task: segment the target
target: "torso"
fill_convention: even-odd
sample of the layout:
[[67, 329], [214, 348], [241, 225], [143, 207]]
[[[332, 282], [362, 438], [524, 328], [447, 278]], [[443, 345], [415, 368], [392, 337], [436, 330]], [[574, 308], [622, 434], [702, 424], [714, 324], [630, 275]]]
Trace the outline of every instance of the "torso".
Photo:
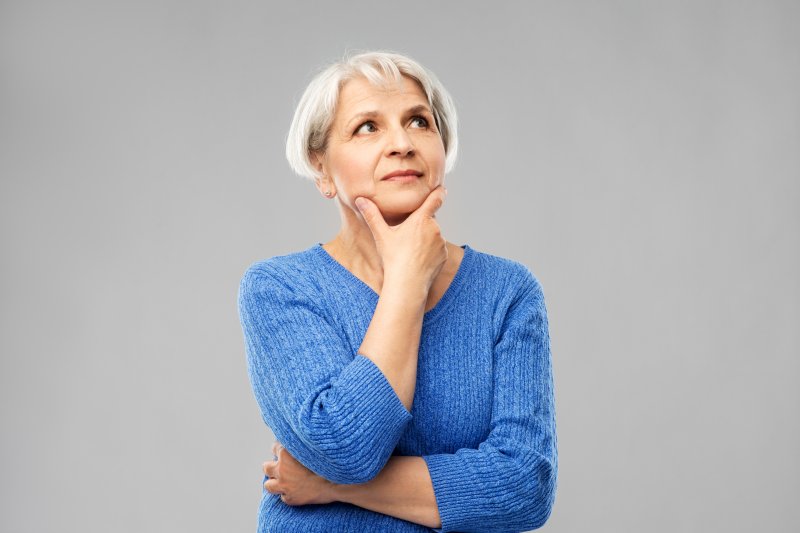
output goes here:
[[[543, 318], [515, 332], [526, 345], [514, 344], [504, 357], [497, 357], [498, 339], [505, 339], [506, 319], [520, 283], [532, 283], [530, 272], [518, 263], [469, 249], [470, 257], [448, 244], [448, 259], [434, 285], [426, 307], [434, 311], [426, 317], [419, 339], [416, 389], [411, 411], [412, 417], [396, 444], [392, 455], [411, 456], [450, 454], [459, 449], [478, 449], [502, 420], [513, 425], [515, 431], [527, 431], [522, 425], [531, 420], [537, 435], [543, 426], [537, 417], [520, 418], [520, 401], [532, 399], [537, 392], [552, 394], [552, 384], [529, 379], [531, 370], [546, 369], [542, 379], [553, 379], [546, 374], [550, 364], [547, 339], [536, 335], [547, 333]], [[253, 324], [277, 328], [284, 332], [286, 343], [292, 328], [309, 322], [280, 323], [271, 319], [287, 305], [303, 310], [300, 317], [324, 316], [319, 325], [331, 333], [320, 339], [316, 331], [302, 332], [293, 344], [298, 361], [307, 358], [314, 362], [307, 366], [286, 363], [280, 370], [303, 388], [317, 387], [331, 376], [338, 376], [356, 354], [370, 326], [375, 308], [366, 288], [337, 268], [330, 268], [326, 257], [314, 250], [272, 259], [255, 270], [244, 285], [246, 302], [256, 297], [258, 308], [241, 316], [254, 321], [246, 331], [263, 332]], [[340, 502], [320, 506], [311, 513], [308, 506], [289, 506], [265, 491], [259, 516], [259, 531], [307, 531], [311, 532], [364, 530], [421, 533], [429, 528]], [[279, 374], [255, 365], [253, 376], [265, 376], [252, 382], [255, 390], [280, 406], [262, 413], [274, 434], [296, 435], [291, 427], [297, 410], [288, 409], [290, 420], [283, 411], [287, 394], [278, 387], [265, 386], [261, 380]], [[390, 391], [383, 381], [369, 384], [369, 399]], [[531, 414], [548, 416], [553, 405], [548, 402], [525, 410]], [[248, 364], [259, 365], [289, 361], [285, 356], [268, 362], [248, 352]], [[274, 289], [275, 298], [266, 298], [261, 308], [260, 291]], [[309, 339], [320, 343], [320, 349], [308, 354]], [[446, 291], [447, 307], [433, 309]], [[546, 448], [554, 450], [554, 437], [547, 435]], [[456, 273], [460, 276], [458, 287], [451, 285]], [[524, 305], [539, 305], [529, 296]], [[260, 405], [267, 406], [266, 398], [259, 397]], [[256, 345], [247, 342], [248, 351]], [[380, 412], [376, 419], [385, 420]]]

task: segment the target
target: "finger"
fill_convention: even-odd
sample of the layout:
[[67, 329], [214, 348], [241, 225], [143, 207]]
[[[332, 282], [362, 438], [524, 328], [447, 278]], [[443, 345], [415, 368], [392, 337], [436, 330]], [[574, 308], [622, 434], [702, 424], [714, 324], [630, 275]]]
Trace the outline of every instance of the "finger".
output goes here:
[[375, 204], [367, 198], [363, 197], [356, 198], [356, 206], [373, 234], [373, 238], [377, 241], [383, 233], [388, 227], [382, 214]]
[[265, 474], [271, 478], [276, 478], [278, 473], [278, 461], [269, 461], [262, 464], [262, 469]]
[[415, 211], [435, 219], [435, 214], [443, 204], [446, 196], [446, 191], [442, 185], [441, 185], [434, 189], [433, 189], [421, 206]]
[[281, 489], [279, 485], [279, 481], [275, 479], [269, 479], [264, 483], [264, 487], [269, 493], [274, 494], [281, 494]]

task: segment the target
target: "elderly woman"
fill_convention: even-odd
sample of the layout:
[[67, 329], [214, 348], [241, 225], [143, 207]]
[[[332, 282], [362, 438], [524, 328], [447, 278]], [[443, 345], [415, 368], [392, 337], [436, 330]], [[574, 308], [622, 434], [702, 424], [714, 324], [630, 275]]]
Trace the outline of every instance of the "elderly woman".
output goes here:
[[324, 198], [334, 200], [341, 214], [341, 229], [331, 241], [251, 264], [242, 277], [238, 300], [251, 384], [263, 418], [276, 437], [272, 460], [264, 463], [264, 488], [257, 531], [303, 532], [522, 531], [541, 527], [550, 515], [556, 493], [557, 459], [554, 395], [548, 325], [542, 285], [522, 263], [445, 241], [435, 217], [447, 197], [443, 182], [457, 155], [456, 114], [451, 98], [434, 75], [409, 57], [383, 52], [354, 55], [328, 67], [313, 79], [299, 102], [288, 136], [287, 156], [294, 171], [313, 180]]

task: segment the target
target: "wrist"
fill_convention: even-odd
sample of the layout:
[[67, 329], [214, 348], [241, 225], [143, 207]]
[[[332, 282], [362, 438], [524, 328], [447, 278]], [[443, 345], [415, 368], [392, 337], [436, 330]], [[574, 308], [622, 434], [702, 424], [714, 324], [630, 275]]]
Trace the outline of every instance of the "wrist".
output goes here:
[[427, 300], [431, 284], [427, 279], [414, 274], [409, 274], [401, 272], [385, 272], [383, 282], [381, 289], [381, 296], [385, 293], [393, 295], [411, 302], [420, 302], [424, 303]]
[[331, 485], [329, 489], [329, 495], [332, 501], [346, 503], [352, 503], [350, 496], [352, 493], [352, 489], [353, 485], [339, 484], [331, 482]]

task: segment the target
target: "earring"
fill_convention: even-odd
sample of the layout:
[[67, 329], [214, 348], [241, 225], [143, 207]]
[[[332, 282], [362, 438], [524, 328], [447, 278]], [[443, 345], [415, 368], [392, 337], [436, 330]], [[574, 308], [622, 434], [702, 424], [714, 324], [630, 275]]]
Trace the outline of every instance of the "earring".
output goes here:
[[330, 191], [326, 191], [324, 192], [325, 196], [330, 197], [331, 197], [333, 193]]

